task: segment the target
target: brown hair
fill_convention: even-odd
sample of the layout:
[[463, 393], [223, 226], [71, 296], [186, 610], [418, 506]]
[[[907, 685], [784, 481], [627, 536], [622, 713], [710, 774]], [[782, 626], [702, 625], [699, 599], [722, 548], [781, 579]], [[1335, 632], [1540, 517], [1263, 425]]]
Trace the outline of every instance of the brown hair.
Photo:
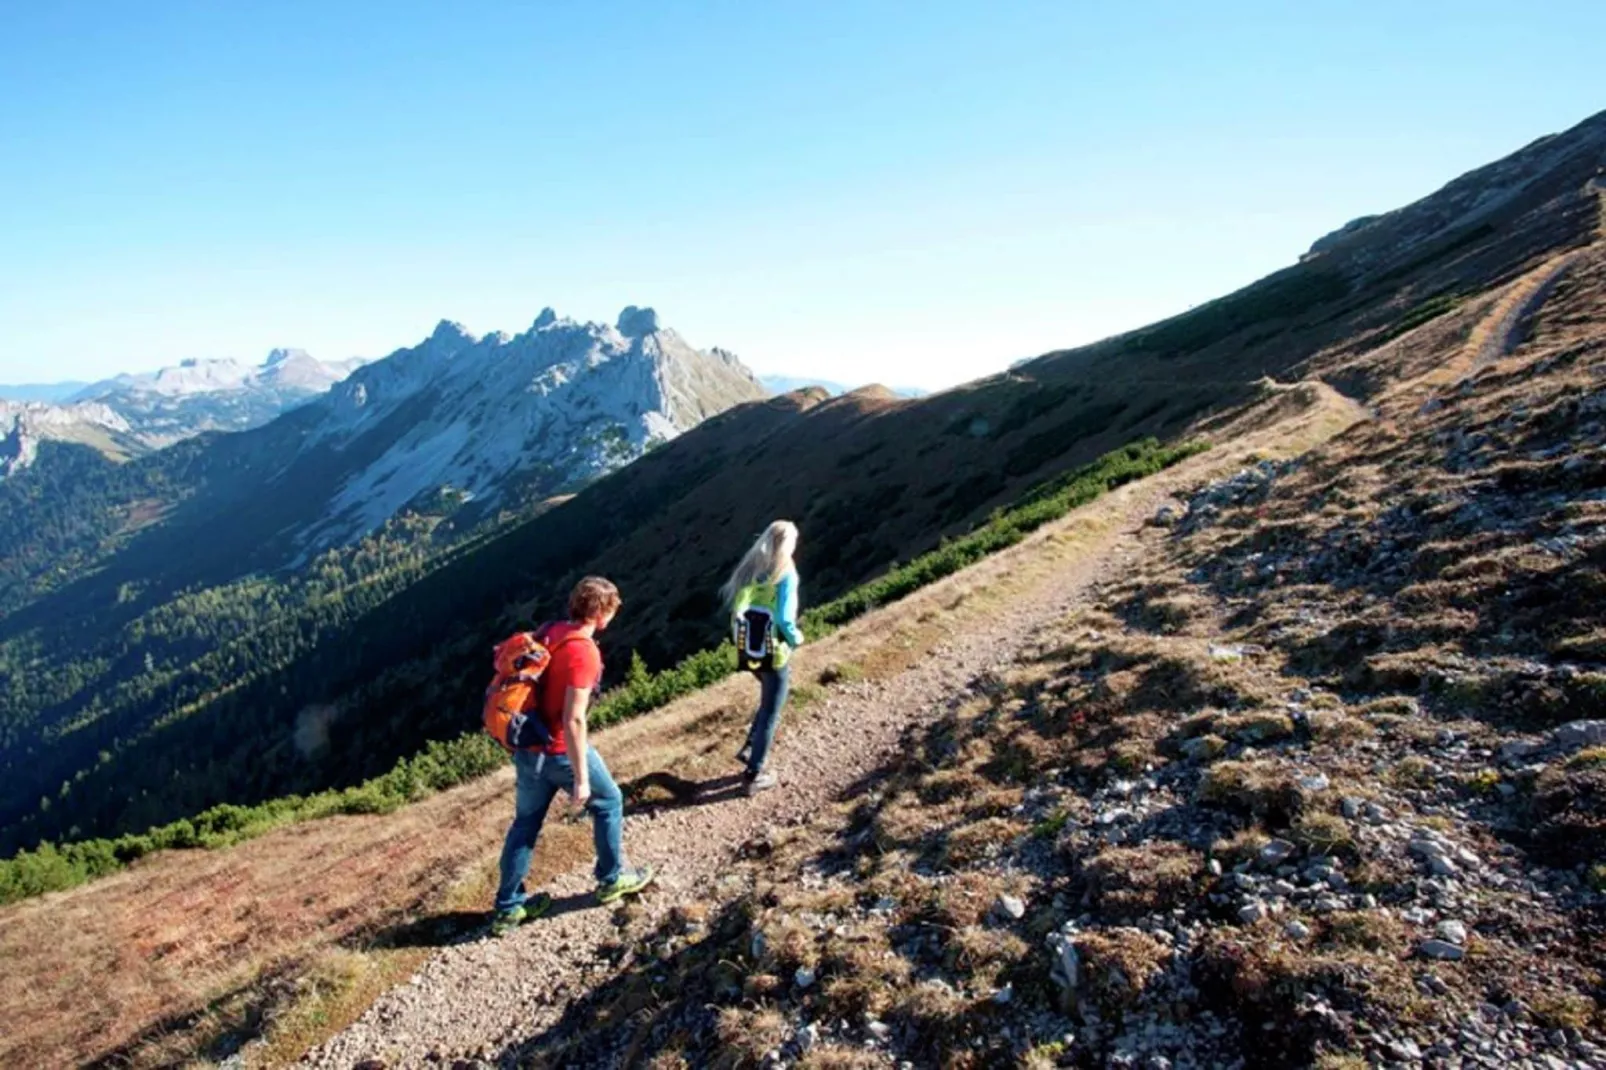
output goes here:
[[611, 611], [616, 611], [622, 602], [617, 587], [607, 579], [596, 576], [588, 576], [577, 583], [570, 596], [568, 606], [569, 615], [572, 620], [580, 622], [602, 617]]

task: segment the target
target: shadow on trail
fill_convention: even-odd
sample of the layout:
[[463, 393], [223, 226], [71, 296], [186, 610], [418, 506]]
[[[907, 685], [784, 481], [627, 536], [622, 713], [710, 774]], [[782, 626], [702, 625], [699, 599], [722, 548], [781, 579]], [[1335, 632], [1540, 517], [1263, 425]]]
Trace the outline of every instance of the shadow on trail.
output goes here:
[[[650, 815], [671, 810], [728, 801], [745, 795], [745, 778], [738, 773], [701, 781], [688, 780], [666, 771], [658, 771], [638, 777], [622, 786], [627, 806], [627, 813], [633, 815]], [[657, 793], [667, 793], [667, 799]]]
[[[390, 949], [413, 948], [437, 948], [472, 942], [488, 936], [492, 913], [487, 910], [475, 911], [453, 910], [411, 919], [378, 931], [365, 942], [366, 946]], [[549, 908], [537, 918], [527, 923], [526, 927], [545, 925], [566, 915], [590, 909], [602, 909], [593, 892], [587, 891], [554, 898]]]

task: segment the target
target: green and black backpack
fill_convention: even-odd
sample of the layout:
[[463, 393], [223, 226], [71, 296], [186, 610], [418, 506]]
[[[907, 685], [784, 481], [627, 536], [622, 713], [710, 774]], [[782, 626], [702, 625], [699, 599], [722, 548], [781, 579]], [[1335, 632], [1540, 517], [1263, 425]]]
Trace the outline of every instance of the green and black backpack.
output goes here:
[[790, 655], [790, 647], [779, 633], [779, 587], [774, 584], [755, 584], [742, 589], [737, 595], [732, 608], [733, 633], [737, 651], [737, 668], [742, 671], [757, 672], [779, 669], [785, 665]]

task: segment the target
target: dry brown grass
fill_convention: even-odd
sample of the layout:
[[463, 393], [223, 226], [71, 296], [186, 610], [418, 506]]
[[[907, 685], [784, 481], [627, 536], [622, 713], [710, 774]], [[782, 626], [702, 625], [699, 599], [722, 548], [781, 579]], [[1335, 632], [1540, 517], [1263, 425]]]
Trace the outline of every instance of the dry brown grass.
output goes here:
[[1275, 827], [1286, 825], [1298, 812], [1302, 804], [1297, 786], [1290, 771], [1269, 760], [1219, 762], [1209, 768], [1201, 779], [1199, 789], [1200, 801], [1268, 821]]
[[1337, 946], [1381, 953], [1401, 954], [1409, 948], [1409, 934], [1403, 922], [1393, 915], [1368, 911], [1333, 914], [1321, 928], [1320, 935], [1323, 940]]
[[1006, 930], [981, 926], [968, 926], [955, 933], [948, 945], [947, 956], [952, 967], [967, 974], [972, 984], [991, 986], [1005, 968], [1021, 963], [1030, 953], [1030, 946], [1017, 935]]
[[1312, 737], [1319, 742], [1334, 745], [1345, 745], [1363, 741], [1375, 735], [1375, 727], [1359, 717], [1336, 711], [1319, 711], [1311, 714], [1308, 721]]
[[835, 1045], [822, 1045], [809, 1052], [797, 1063], [799, 1070], [875, 1070], [894, 1064], [884, 1056], [858, 1048]]
[[1235, 741], [1258, 746], [1286, 739], [1293, 735], [1294, 727], [1292, 720], [1287, 714], [1270, 711], [1253, 711], [1218, 718], [1213, 731]]
[[1116, 928], [1078, 935], [1074, 940], [1082, 964], [1083, 984], [1078, 991], [1078, 998], [1090, 998], [1106, 1016], [1118, 1015], [1136, 1003], [1173, 955], [1171, 949], [1147, 933], [1136, 929]]
[[1239, 830], [1232, 837], [1218, 841], [1212, 845], [1211, 856], [1227, 867], [1235, 866], [1244, 862], [1252, 862], [1257, 858], [1260, 851], [1272, 838], [1261, 830], [1252, 828]]
[[783, 1044], [788, 1030], [786, 1018], [772, 1007], [753, 1011], [737, 1008], [725, 1008], [719, 1014], [716, 1030], [721, 1047], [717, 1051], [714, 1065], [732, 1070], [761, 1065], [767, 1053]]
[[1169, 910], [1192, 900], [1199, 890], [1203, 871], [1203, 860], [1197, 853], [1183, 844], [1159, 841], [1136, 847], [1105, 848], [1088, 863], [1082, 872], [1095, 908], [1114, 919], [1131, 918]]
[[912, 974], [911, 964], [891, 948], [884, 928], [866, 926], [843, 939], [832, 939], [822, 959], [822, 970], [827, 979], [824, 990], [825, 1003], [832, 1013], [847, 1020], [861, 1020], [864, 1015], [879, 1016], [885, 1014], [893, 1003], [896, 993], [906, 987]]
[[1029, 826], [1021, 820], [995, 817], [964, 824], [951, 830], [944, 839], [941, 856], [944, 864], [952, 868], [968, 868], [999, 854], [1015, 840], [1029, 832]]
[[1343, 855], [1353, 855], [1355, 847], [1352, 833], [1347, 823], [1339, 816], [1327, 813], [1306, 813], [1295, 822], [1290, 830], [1292, 840], [1314, 854]]

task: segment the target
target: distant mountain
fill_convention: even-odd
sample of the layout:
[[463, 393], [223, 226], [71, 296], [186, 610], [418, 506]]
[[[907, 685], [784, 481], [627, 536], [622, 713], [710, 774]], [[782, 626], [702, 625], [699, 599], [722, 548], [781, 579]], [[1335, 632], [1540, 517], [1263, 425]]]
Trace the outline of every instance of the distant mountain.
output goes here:
[[[814, 378], [779, 375], [760, 375], [759, 380], [772, 394], [783, 394], [809, 387], [820, 387], [833, 396], [837, 396], [848, 393], [857, 388], [834, 381]], [[928, 392], [918, 388], [908, 387], [892, 387], [892, 392], [899, 396], [907, 398], [918, 398], [928, 396]]]
[[69, 381], [57, 383], [0, 385], [0, 401], [58, 403], [65, 401], [88, 385], [81, 381]]
[[314, 548], [351, 541], [422, 498], [443, 493], [481, 508], [507, 498], [542, 496], [576, 489], [733, 405], [765, 396], [762, 386], [734, 355], [722, 350], [698, 351], [673, 331], [661, 328], [655, 311], [630, 306], [613, 325], [577, 322], [545, 308], [527, 332], [514, 337], [498, 332], [477, 339], [455, 323], [443, 321], [426, 342], [357, 371], [322, 403], [304, 448], [360, 456], [383, 439], [384, 449], [345, 477], [305, 539]]
[[8, 476], [34, 462], [42, 442], [55, 441], [89, 446], [109, 457], [123, 459], [145, 450], [133, 437], [129, 423], [108, 406], [98, 403], [80, 403], [68, 405], [54, 405], [41, 402], [15, 402], [0, 400], [0, 477]]
[[764, 398], [763, 388], [735, 356], [720, 350], [701, 352], [660, 324], [654, 311], [631, 306], [612, 325], [576, 322], [545, 309], [524, 334], [475, 336], [444, 320], [425, 341], [362, 367], [329, 391], [250, 431], [190, 439], [118, 466], [77, 447], [120, 461], [140, 452], [140, 422], [115, 406], [141, 403], [147, 442], [164, 403], [198, 398], [214, 408], [243, 394], [313, 388], [338, 373], [294, 353], [278, 352], [258, 370], [222, 362], [194, 362], [148, 376], [126, 376], [83, 392], [107, 399], [64, 407], [29, 406], [7, 424], [11, 475], [0, 483], [0, 613], [117, 555], [137, 532], [140, 554], [120, 556], [125, 581], [181, 588], [297, 563], [320, 551], [357, 542], [403, 514], [427, 516], [457, 532], [581, 487], [734, 404]]
[[150, 447], [160, 447], [208, 431], [237, 431], [257, 427], [325, 392], [364, 363], [360, 360], [321, 362], [299, 349], [274, 349], [260, 366], [249, 366], [231, 359], [193, 359], [149, 373], [125, 374], [80, 388], [69, 397], [74, 402], [94, 401], [108, 406], [127, 419], [134, 436]]

